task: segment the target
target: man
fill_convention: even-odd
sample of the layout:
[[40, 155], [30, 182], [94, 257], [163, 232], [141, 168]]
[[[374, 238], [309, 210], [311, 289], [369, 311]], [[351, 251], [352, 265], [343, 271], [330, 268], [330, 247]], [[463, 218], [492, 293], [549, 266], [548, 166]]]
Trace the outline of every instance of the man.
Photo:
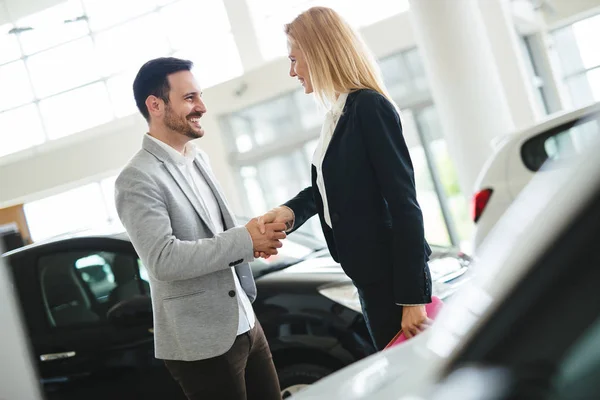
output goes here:
[[156, 358], [162, 359], [189, 399], [244, 399], [269, 400], [282, 398], [271, 354], [262, 329], [253, 312], [251, 303], [256, 297], [256, 287], [249, 264], [255, 251], [269, 255], [276, 254], [284, 235], [285, 224], [271, 224], [265, 234], [261, 234], [255, 219], [241, 227], [236, 227], [233, 215], [209, 166], [206, 154], [196, 149], [191, 140], [201, 138], [204, 134], [200, 121], [207, 110], [201, 96], [201, 90], [191, 71], [192, 62], [174, 58], [158, 58], [143, 64], [136, 77], [133, 86], [136, 105], [149, 124], [149, 131], [143, 139], [142, 148], [123, 169], [116, 181], [116, 205], [119, 216], [135, 248], [149, 271], [153, 305]]

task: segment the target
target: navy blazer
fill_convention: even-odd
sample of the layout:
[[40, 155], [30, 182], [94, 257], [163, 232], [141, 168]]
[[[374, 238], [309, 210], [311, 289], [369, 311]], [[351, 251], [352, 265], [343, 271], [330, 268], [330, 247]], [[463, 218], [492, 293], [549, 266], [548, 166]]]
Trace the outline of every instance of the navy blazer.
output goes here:
[[376, 91], [364, 89], [349, 94], [325, 155], [322, 170], [327, 196], [332, 229], [325, 223], [323, 215], [323, 202], [316, 183], [316, 167], [312, 165], [312, 184], [285, 204], [294, 211], [295, 221], [292, 232], [314, 215], [318, 214], [331, 255], [358, 286], [385, 281], [393, 281], [394, 297], [397, 304], [423, 304], [431, 302], [431, 277], [427, 263], [431, 250], [425, 239], [422, 213], [417, 200], [412, 162], [404, 139], [399, 115], [392, 103]]

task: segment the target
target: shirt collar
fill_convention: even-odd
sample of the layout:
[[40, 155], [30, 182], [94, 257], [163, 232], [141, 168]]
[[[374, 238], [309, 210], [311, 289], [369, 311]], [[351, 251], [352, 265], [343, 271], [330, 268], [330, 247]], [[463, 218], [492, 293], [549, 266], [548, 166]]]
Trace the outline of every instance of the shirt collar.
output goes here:
[[340, 93], [336, 101], [333, 105], [329, 111], [329, 112], [332, 116], [337, 117], [341, 115], [346, 102], [347, 96], [348, 98], [348, 93]]
[[187, 142], [184, 148], [184, 154], [182, 154], [175, 149], [169, 145], [154, 137], [147, 133], [147, 136], [165, 150], [173, 162], [179, 165], [188, 165], [192, 164], [197, 154], [197, 149], [195, 145], [191, 141]]

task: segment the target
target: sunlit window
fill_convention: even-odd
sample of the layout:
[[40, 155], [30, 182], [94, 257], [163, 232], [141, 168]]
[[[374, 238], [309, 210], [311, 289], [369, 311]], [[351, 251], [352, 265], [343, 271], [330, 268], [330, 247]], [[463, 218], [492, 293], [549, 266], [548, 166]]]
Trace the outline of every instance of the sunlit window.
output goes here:
[[161, 18], [164, 22], [163, 27], [164, 32], [168, 35], [169, 41], [173, 49], [177, 50], [182, 49], [198, 50], [202, 51], [213, 39], [221, 34], [227, 34], [231, 29], [227, 13], [222, 0], [182, 0], [165, 7], [161, 10], [160, 14]]
[[119, 118], [131, 115], [137, 112], [132, 85], [138, 70], [130, 70], [126, 72], [115, 76], [107, 80], [107, 87], [115, 116]]
[[600, 36], [600, 14], [595, 16], [578, 22], [573, 25], [573, 32], [575, 36], [581, 57], [583, 66], [585, 69], [595, 67], [600, 65], [600, 51], [598, 51], [598, 39]]
[[18, 59], [21, 55], [21, 51], [16, 37], [16, 35], [7, 33], [14, 27], [10, 24], [0, 25], [0, 49], [2, 49], [0, 52], [0, 64], [12, 61]]
[[[137, 112], [132, 89], [133, 80], [142, 64], [153, 58], [171, 56], [191, 59], [196, 65], [195, 72], [203, 88], [213, 86], [243, 74], [243, 67], [223, 0], [64, 0], [58, 4], [22, 18], [12, 24], [0, 25], [0, 93], [11, 93], [0, 100], [0, 127], [3, 131], [0, 156], [50, 140], [73, 134]], [[33, 116], [25, 122], [31, 125], [29, 132], [9, 141], [9, 132], [14, 132], [15, 116], [22, 115], [24, 109]]]
[[0, 111], [19, 106], [27, 103], [33, 101], [33, 94], [25, 66], [23, 61], [19, 60], [0, 67], [0, 93], [4, 93], [0, 98]]
[[0, 113], [0, 157], [40, 144], [45, 140], [43, 128], [39, 117], [37, 108], [32, 104], [8, 111]]
[[59, 194], [25, 204], [24, 209], [33, 242], [42, 240], [65, 233], [79, 231], [105, 225], [108, 218], [99, 183], [93, 183]]
[[99, 75], [92, 40], [89, 36], [38, 54], [31, 57], [27, 60], [31, 78], [37, 96], [41, 98], [91, 82], [99, 78]]
[[555, 30], [553, 36], [561, 67], [563, 78], [571, 96], [572, 105], [576, 107], [582, 106], [594, 101], [600, 101], [600, 55], [597, 38], [600, 37], [600, 14], [577, 22], [571, 25]]
[[83, 0], [83, 4], [85, 11], [89, 18], [90, 27], [94, 31], [102, 30], [122, 22], [149, 12], [156, 8], [156, 1], [148, 0]]
[[88, 129], [110, 121], [113, 117], [111, 106], [106, 88], [104, 82], [100, 82], [95, 84], [61, 94], [47, 99], [40, 102], [40, 108], [47, 130], [49, 139], [55, 139]]
[[21, 43], [26, 54], [31, 54], [66, 42], [86, 35], [90, 32], [86, 21], [78, 18], [83, 16], [83, 11], [80, 2], [71, 0], [63, 2], [57, 5], [19, 20], [16, 24], [19, 27], [28, 27], [33, 29], [21, 32], [19, 38]]
[[307, 0], [301, 1], [295, 0], [247, 0], [263, 57], [268, 60], [285, 55], [287, 51], [286, 39], [283, 30], [284, 24], [292, 21], [299, 13], [313, 6], [324, 6], [332, 8], [345, 18], [349, 23], [358, 28], [372, 24], [405, 11], [409, 8], [408, 0], [374, 0], [366, 1], [330, 0]]
[[153, 13], [103, 32], [97, 35], [95, 41], [97, 52], [98, 60], [102, 68], [102, 74], [106, 76], [133, 67], [137, 69], [147, 60], [158, 57], [168, 55], [169, 47], [163, 29], [157, 29], [161, 24], [157, 14]]
[[192, 60], [194, 63], [194, 74], [199, 77], [200, 85], [204, 88], [210, 87], [239, 76], [243, 74], [243, 66], [232, 34], [226, 34], [222, 36], [203, 41], [202, 45], [191, 47], [181, 51], [176, 52], [173, 56]]

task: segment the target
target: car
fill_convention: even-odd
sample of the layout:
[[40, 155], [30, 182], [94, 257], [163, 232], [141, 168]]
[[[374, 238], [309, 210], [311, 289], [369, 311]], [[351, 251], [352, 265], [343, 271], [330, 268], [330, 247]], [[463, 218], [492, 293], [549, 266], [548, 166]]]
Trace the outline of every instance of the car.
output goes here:
[[477, 250], [500, 218], [531, 179], [536, 175], [544, 175], [547, 180], [552, 181], [556, 170], [563, 167], [589, 145], [600, 137], [600, 102], [597, 103], [568, 112], [564, 112], [550, 117], [541, 123], [517, 133], [505, 136], [496, 141], [495, 149], [492, 156], [487, 160], [478, 176], [471, 202], [471, 215], [475, 226], [472, 242], [472, 248]]
[[600, 145], [596, 142], [578, 161], [557, 173], [551, 183], [543, 177], [535, 177], [498, 223], [497, 227], [473, 258], [469, 273], [472, 277], [443, 307], [432, 325], [422, 333], [404, 343], [365, 358], [323, 379], [294, 396], [294, 400], [326, 399], [331, 400], [422, 400], [487, 399], [578, 400], [599, 398], [600, 389], [600, 307], [600, 254], [595, 250], [600, 232]]
[[[31, 342], [31, 346], [47, 399], [184, 399], [183, 394], [160, 360], [154, 359], [152, 314], [147, 272], [125, 233], [97, 235], [85, 233], [65, 236], [8, 252], [3, 257], [9, 264]], [[355, 287], [323, 246], [323, 242], [299, 233], [294, 233], [286, 241], [278, 256], [251, 263], [259, 293], [253, 307], [263, 327], [272, 352], [284, 399], [325, 376], [375, 352], [362, 315]], [[434, 246], [430, 263], [435, 291], [441, 297], [450, 296], [457, 290], [470, 262], [468, 256], [454, 249]]]

